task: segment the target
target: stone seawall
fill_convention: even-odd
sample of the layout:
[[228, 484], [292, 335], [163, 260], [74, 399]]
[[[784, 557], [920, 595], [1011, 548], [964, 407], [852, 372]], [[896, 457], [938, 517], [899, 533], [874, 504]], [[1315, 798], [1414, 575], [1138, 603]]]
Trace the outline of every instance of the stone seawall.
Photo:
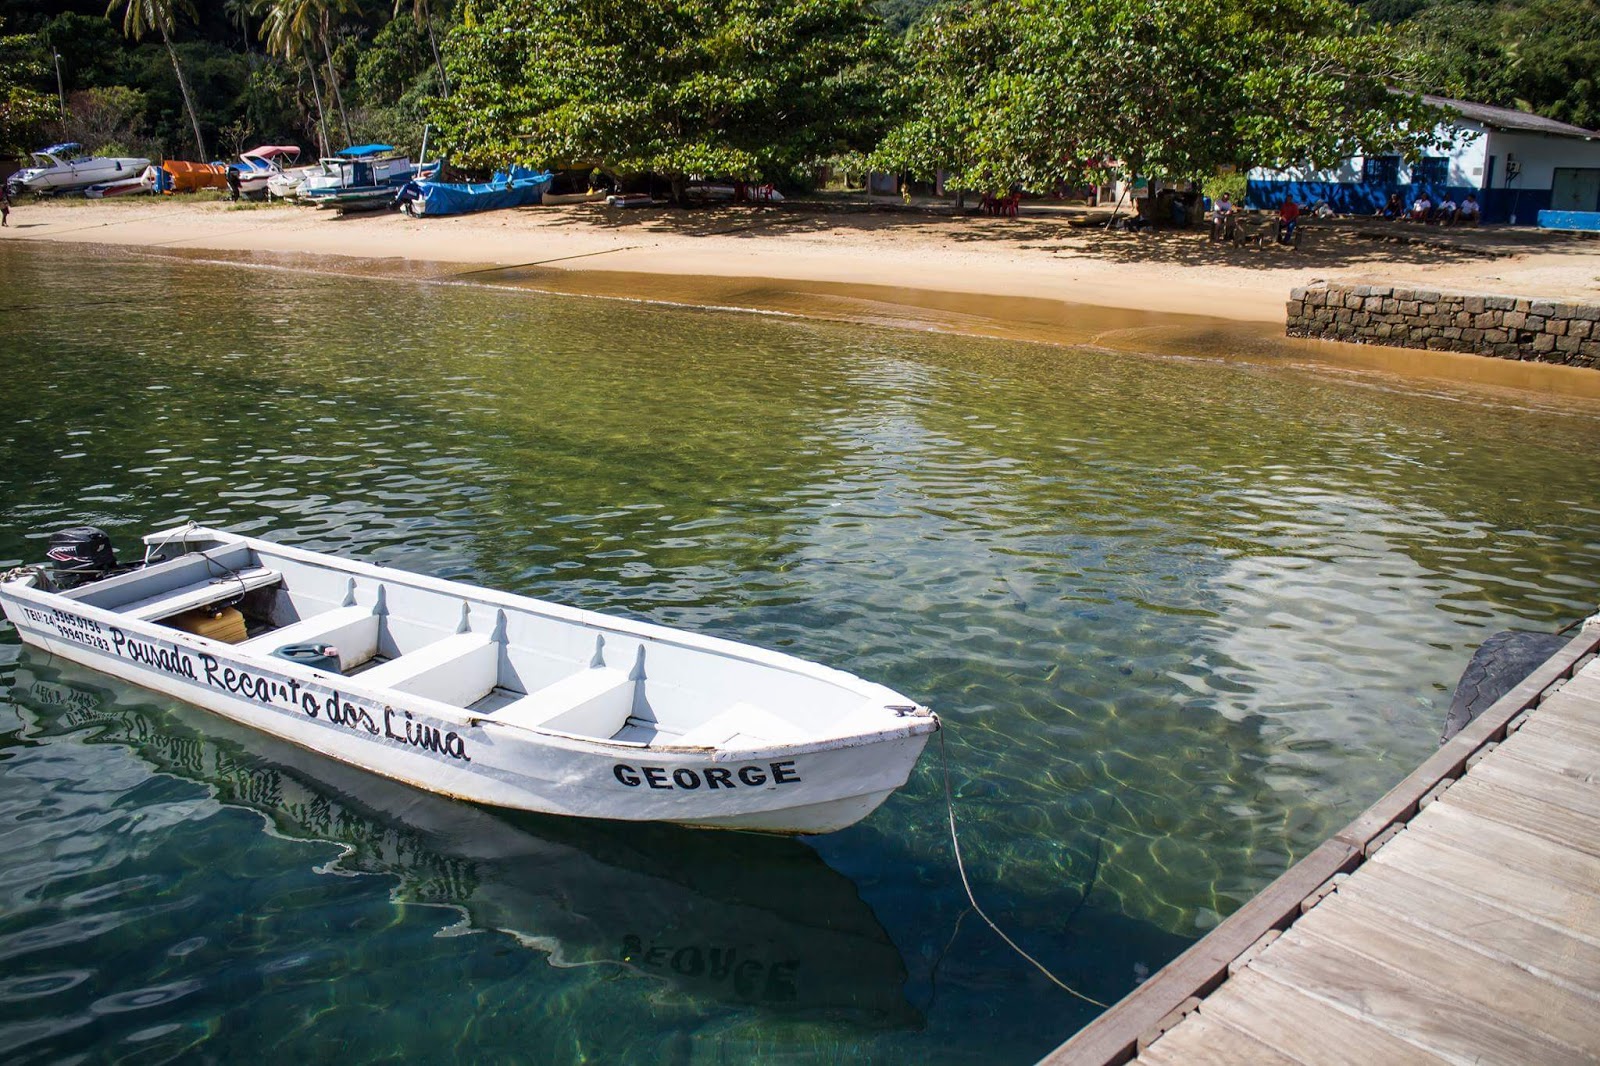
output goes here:
[[1516, 297], [1448, 292], [1385, 286], [1318, 282], [1292, 291], [1287, 307], [1287, 334], [1295, 336], [1459, 352], [1585, 367], [1600, 367], [1600, 305], [1563, 303]]

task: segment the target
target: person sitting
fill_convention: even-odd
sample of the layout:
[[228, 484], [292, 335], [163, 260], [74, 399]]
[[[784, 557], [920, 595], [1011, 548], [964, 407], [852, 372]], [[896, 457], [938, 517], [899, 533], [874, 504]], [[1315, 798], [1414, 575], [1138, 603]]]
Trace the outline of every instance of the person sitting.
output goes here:
[[1397, 220], [1402, 218], [1405, 213], [1402, 199], [1397, 192], [1391, 192], [1381, 213], [1386, 219]]
[[1410, 217], [1413, 222], [1428, 223], [1432, 221], [1433, 203], [1426, 193], [1421, 193], [1411, 207]]
[[1289, 244], [1293, 242], [1298, 225], [1298, 219], [1301, 213], [1300, 207], [1292, 197], [1286, 197], [1280, 208], [1277, 239], [1279, 244]]
[[1436, 217], [1439, 224], [1443, 226], [1453, 225], [1456, 220], [1458, 208], [1456, 204], [1447, 192], [1436, 209]]
[[1456, 212], [1456, 218], [1458, 222], [1475, 226], [1479, 224], [1481, 217], [1481, 208], [1474, 194], [1469, 193], [1463, 199]]
[[1237, 228], [1236, 210], [1229, 193], [1224, 193], [1214, 205], [1213, 210], [1211, 241], [1232, 240], [1236, 236]]

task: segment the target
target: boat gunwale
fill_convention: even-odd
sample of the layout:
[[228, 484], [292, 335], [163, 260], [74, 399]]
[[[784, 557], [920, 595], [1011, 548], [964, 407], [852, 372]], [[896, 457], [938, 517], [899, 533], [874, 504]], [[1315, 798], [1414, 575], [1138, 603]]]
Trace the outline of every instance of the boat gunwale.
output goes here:
[[[832, 683], [898, 715], [896, 725], [875, 731], [829, 736], [750, 749], [731, 749], [714, 746], [657, 744], [589, 736], [496, 719], [490, 715], [422, 696], [361, 684], [361, 675], [330, 674], [301, 664], [134, 617], [37, 587], [31, 577], [0, 583], [5, 594], [84, 615], [90, 619], [212, 655], [252, 664], [269, 672], [301, 672], [319, 683], [388, 708], [399, 704], [469, 728], [489, 726], [511, 738], [587, 753], [648, 751], [665, 755], [694, 755], [715, 761], [736, 761], [846, 749], [913, 737], [940, 729], [940, 719], [931, 710], [878, 683], [781, 652], [639, 620], [615, 616], [473, 585], [267, 541], [208, 527], [184, 525], [145, 536], [144, 543], [211, 541], [219, 547], [240, 544], [315, 565], [338, 564], [327, 568], [393, 580], [427, 590], [457, 594], [466, 589], [502, 606], [532, 605], [536, 612], [551, 611], [556, 620], [653, 640], [693, 651], [709, 651]], [[882, 701], [884, 695], [903, 702]]]

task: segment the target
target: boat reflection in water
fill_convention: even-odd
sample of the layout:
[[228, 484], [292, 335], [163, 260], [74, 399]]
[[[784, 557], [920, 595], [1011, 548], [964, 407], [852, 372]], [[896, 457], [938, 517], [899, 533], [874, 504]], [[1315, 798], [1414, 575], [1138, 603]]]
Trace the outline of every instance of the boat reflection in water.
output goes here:
[[898, 951], [851, 881], [798, 840], [753, 834], [699, 832], [663, 825], [579, 821], [484, 809], [409, 788], [240, 727], [178, 701], [157, 703], [149, 693], [55, 658], [24, 652], [17, 665], [12, 696], [30, 740], [123, 745], [156, 769], [206, 786], [221, 802], [259, 812], [284, 836], [332, 842], [348, 849], [331, 869], [396, 877], [396, 899], [456, 909], [444, 928], [501, 932], [547, 954], [552, 966], [608, 965], [658, 979], [687, 996], [787, 1013], [844, 1016], [868, 1025], [918, 1027], [922, 1019], [905, 999], [906, 968]]

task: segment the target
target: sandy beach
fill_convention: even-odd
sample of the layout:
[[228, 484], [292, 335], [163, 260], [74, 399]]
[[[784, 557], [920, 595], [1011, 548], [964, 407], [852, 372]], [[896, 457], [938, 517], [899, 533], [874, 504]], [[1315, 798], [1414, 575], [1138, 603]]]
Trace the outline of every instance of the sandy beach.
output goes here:
[[297, 268], [518, 286], [556, 291], [754, 309], [1036, 340], [1169, 350], [1176, 343], [1237, 351], [1265, 344], [1348, 365], [1469, 377], [1494, 385], [1594, 395], [1599, 373], [1467, 357], [1282, 339], [1284, 304], [1291, 289], [1314, 279], [1348, 278], [1570, 300], [1600, 300], [1600, 241], [1522, 229], [1441, 229], [1367, 220], [1318, 221], [1307, 227], [1301, 247], [1213, 245], [1202, 231], [1134, 234], [1107, 230], [1083, 210], [1037, 207], [1015, 219], [955, 214], [945, 205], [871, 205], [860, 200], [627, 211], [590, 204], [540, 207], [440, 219], [413, 219], [393, 212], [345, 217], [298, 207], [187, 200], [25, 201], [14, 209], [3, 240], [90, 242], [156, 254], [290, 264]]

